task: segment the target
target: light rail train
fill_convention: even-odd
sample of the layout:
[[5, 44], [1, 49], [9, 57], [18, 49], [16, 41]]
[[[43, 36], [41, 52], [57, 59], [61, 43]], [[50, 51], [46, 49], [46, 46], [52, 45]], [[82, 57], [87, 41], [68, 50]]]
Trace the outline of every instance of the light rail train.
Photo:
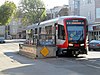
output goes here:
[[[56, 36], [47, 37], [52, 40], [55, 39], [55, 41], [54, 41], [56, 45], [57, 50], [56, 53], [57, 56], [62, 55], [71, 55], [76, 56], [80, 54], [87, 54], [87, 40], [88, 26], [87, 19], [85, 17], [79, 16], [64, 16], [60, 17], [57, 17], [59, 18], [49, 20], [42, 22], [38, 25], [34, 25], [34, 26], [30, 28], [33, 30], [33, 34], [35, 35], [44, 34], [51, 35], [55, 35]], [[35, 42], [35, 39], [34, 40]]]

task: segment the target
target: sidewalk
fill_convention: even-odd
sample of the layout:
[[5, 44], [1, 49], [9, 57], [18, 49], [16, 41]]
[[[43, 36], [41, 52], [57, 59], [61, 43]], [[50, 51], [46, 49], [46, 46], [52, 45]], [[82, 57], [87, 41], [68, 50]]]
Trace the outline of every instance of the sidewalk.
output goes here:
[[5, 53], [0, 52], [0, 71], [11, 68], [17, 67], [23, 65], [21, 63], [17, 62], [17, 61], [12, 59], [9, 57], [5, 55], [3, 54]]
[[6, 43], [13, 42], [25, 42], [27, 40], [25, 39], [12, 39], [10, 40], [5, 40]]
[[77, 73], [67, 69], [63, 68], [60, 67], [62, 66], [58, 66], [51, 64], [48, 63], [43, 60], [35, 59], [31, 59], [21, 56], [16, 53], [10, 52], [4, 53], [0, 52], [0, 70], [1, 74], [0, 75], [62, 75], [63, 74], [64, 75], [69, 74], [67, 75], [71, 74], [70, 75], [76, 74], [77, 75], [81, 75]]

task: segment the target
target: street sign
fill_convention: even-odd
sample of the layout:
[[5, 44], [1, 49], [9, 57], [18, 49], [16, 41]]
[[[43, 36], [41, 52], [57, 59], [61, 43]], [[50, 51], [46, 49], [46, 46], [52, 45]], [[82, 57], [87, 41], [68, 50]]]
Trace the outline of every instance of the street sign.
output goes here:
[[40, 53], [44, 56], [46, 56], [50, 53], [49, 52], [48, 48], [44, 47], [43, 47], [41, 51], [40, 49]]

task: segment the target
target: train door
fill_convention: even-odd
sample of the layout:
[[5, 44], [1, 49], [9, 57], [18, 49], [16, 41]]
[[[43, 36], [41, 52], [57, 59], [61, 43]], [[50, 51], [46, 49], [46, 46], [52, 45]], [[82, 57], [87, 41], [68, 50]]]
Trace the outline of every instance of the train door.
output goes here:
[[58, 38], [57, 43], [59, 45], [63, 45], [65, 41], [65, 37], [66, 39], [65, 34], [64, 26], [59, 24], [58, 25], [58, 33], [57, 31], [58, 35], [57, 34]]
[[56, 42], [57, 48], [56, 55], [59, 56], [63, 55], [67, 53], [66, 48], [67, 45], [65, 44], [66, 40], [65, 42], [66, 36], [65, 37], [66, 34], [65, 33], [64, 26], [59, 24], [57, 25], [58, 27], [57, 34], [57, 38]]

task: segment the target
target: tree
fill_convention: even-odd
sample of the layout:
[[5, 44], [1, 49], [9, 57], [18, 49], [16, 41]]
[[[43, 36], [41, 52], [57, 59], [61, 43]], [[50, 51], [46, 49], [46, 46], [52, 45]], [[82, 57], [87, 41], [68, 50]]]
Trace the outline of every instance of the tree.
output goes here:
[[2, 5], [0, 7], [0, 25], [5, 25], [9, 24], [9, 23], [14, 15], [14, 14], [16, 11], [16, 5], [12, 2], [7, 1]]
[[18, 15], [18, 13], [23, 14], [21, 15], [18, 16], [21, 17], [22, 18], [22, 22], [25, 26], [25, 24], [28, 25], [35, 23], [37, 23], [40, 17], [42, 21], [43, 19], [44, 21], [45, 15], [46, 17], [46, 12], [44, 8], [45, 7], [43, 2], [40, 0], [21, 0], [20, 6], [19, 7], [19, 11], [18, 10], [17, 17]]

